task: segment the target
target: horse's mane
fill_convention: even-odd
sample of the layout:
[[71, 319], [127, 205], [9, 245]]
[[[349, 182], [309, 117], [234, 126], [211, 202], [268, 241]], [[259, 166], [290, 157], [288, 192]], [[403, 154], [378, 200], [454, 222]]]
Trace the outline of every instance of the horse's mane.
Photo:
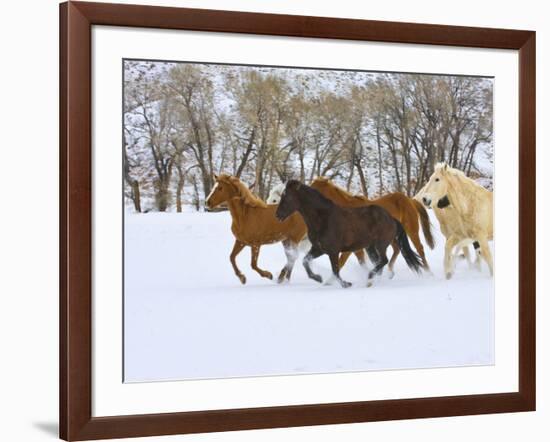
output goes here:
[[256, 207], [267, 208], [267, 204], [262, 200], [251, 192], [251, 190], [243, 183], [237, 177], [225, 174], [223, 174], [218, 177], [218, 180], [232, 185], [242, 199], [245, 204], [252, 207]]
[[368, 202], [369, 201], [367, 197], [362, 195], [355, 195], [347, 191], [343, 188], [335, 184], [329, 179], [325, 177], [317, 177], [312, 181], [312, 186], [317, 183], [322, 183], [329, 187], [337, 193], [344, 199], [350, 201]]
[[[469, 199], [477, 195], [484, 194], [489, 191], [479, 184], [464, 174], [461, 170], [453, 168], [444, 163], [439, 163], [434, 167], [434, 171], [438, 171], [446, 178], [448, 185], [448, 191], [454, 204], [462, 207], [463, 211], [472, 203], [468, 203]], [[471, 195], [467, 198], [465, 195]]]
[[333, 207], [335, 204], [328, 198], [324, 196], [321, 192], [314, 188], [310, 186], [301, 183], [295, 180], [290, 180], [287, 185], [287, 189], [289, 187], [296, 189], [296, 191], [307, 195], [307, 201], [313, 205], [317, 208], [321, 208], [325, 209]]
[[435, 164], [434, 171], [440, 171], [443, 175], [448, 174], [452, 177], [461, 182], [461, 184], [479, 189], [487, 190], [481, 185], [472, 179], [466, 176], [463, 171], [449, 166], [443, 162]]

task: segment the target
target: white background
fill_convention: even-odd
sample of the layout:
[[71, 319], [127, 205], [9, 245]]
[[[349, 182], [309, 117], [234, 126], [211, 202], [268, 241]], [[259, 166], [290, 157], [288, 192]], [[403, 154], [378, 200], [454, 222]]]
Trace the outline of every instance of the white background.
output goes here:
[[[517, 201], [517, 54], [510, 51], [488, 51], [478, 49], [319, 40], [188, 32], [99, 27], [93, 31], [93, 172], [94, 190], [93, 325], [94, 365], [93, 416], [101, 416], [301, 404], [517, 391], [517, 293], [509, 288], [517, 286], [517, 204], [508, 201]], [[120, 133], [121, 97], [121, 61], [122, 57], [195, 60], [238, 63], [243, 62], [289, 66], [329, 67], [415, 72], [494, 75], [495, 133], [495, 244], [507, 244], [495, 254], [495, 364], [489, 366], [415, 370], [384, 370], [375, 372], [335, 373], [327, 375], [275, 376], [176, 382], [121, 383], [122, 315], [120, 297], [122, 292], [121, 249], [113, 246], [122, 243], [121, 195], [118, 191], [121, 177]], [[469, 313], [458, 327], [469, 328], [462, 333], [463, 345], [468, 342], [468, 335], [476, 326]], [[185, 353], [178, 343], [167, 344], [171, 353], [174, 346]], [[292, 359], [291, 352], [278, 357]], [[263, 341], [265, 345], [277, 345], [272, 341]], [[440, 258], [433, 271], [442, 264]], [[444, 284], [438, 290], [447, 290]]]
[[[2, 276], [1, 342], [3, 353], [0, 376], [3, 410], [2, 440], [55, 440], [57, 416], [58, 298], [57, 234], [58, 134], [57, 110], [58, 60], [58, 11], [56, 1], [30, 0], [3, 6], [1, 89], [2, 135], [0, 142], [2, 153], [0, 184], [2, 190], [0, 244]], [[346, 0], [336, 2], [290, 1], [203, 0], [191, 1], [154, 2], [158, 4], [211, 8], [394, 20], [464, 25], [533, 29], [537, 30], [538, 104], [538, 151], [539, 225], [549, 225], [548, 210], [543, 205], [543, 189], [548, 188], [550, 178], [542, 173], [549, 154], [543, 148], [549, 140], [543, 129], [550, 116], [543, 102], [548, 96], [547, 74], [550, 61], [550, 35], [547, 12], [543, 10], [543, 2], [524, 0], [519, 8], [517, 2], [484, 2], [465, 0], [452, 5], [434, 1], [361, 2]], [[538, 273], [538, 409], [536, 413], [453, 418], [362, 424], [159, 438], [157, 440], [226, 441], [280, 440], [284, 438], [322, 440], [408, 439], [434, 441], [490, 438], [496, 440], [547, 440], [549, 427], [550, 401], [548, 397], [550, 350], [546, 337], [550, 335], [550, 326], [543, 313], [549, 310], [548, 280], [543, 283], [543, 272]], [[547, 258], [542, 246], [548, 243], [548, 234], [538, 229], [538, 263], [541, 270]]]

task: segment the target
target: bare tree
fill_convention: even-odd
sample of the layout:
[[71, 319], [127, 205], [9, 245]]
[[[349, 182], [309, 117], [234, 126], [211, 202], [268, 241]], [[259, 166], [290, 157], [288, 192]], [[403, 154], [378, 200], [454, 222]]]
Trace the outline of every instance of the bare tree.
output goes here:
[[332, 178], [352, 192], [380, 195], [388, 191], [398, 191], [414, 195], [430, 176], [437, 161], [446, 161], [475, 178], [487, 178], [490, 187], [493, 130], [492, 123], [492, 81], [480, 78], [409, 74], [384, 74], [338, 71], [313, 71], [296, 69], [143, 62], [126, 62], [125, 69], [124, 163], [125, 192], [135, 211], [144, 211], [143, 200], [154, 200], [156, 210], [169, 210], [174, 194], [176, 210], [182, 212], [187, 188], [198, 211], [213, 186], [213, 173], [229, 172], [254, 185], [254, 192], [265, 199], [273, 186], [294, 177], [306, 182], [318, 175]]

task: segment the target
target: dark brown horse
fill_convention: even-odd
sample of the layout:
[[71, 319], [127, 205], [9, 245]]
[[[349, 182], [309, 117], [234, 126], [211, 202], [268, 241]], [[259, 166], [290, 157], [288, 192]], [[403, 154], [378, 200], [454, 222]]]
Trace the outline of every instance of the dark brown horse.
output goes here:
[[420, 258], [411, 248], [405, 231], [401, 223], [390, 216], [384, 208], [376, 205], [365, 206], [356, 208], [345, 208], [337, 205], [316, 190], [295, 180], [291, 180], [287, 183], [276, 212], [277, 219], [283, 221], [296, 212], [301, 214], [308, 228], [308, 236], [312, 246], [303, 261], [304, 268], [311, 279], [322, 282], [322, 278], [311, 270], [310, 261], [324, 254], [329, 256], [334, 277], [339, 281], [342, 287], [347, 288], [352, 284], [343, 280], [339, 274], [339, 253], [344, 252], [350, 252], [366, 248], [369, 257], [376, 266], [369, 272], [367, 286], [371, 286], [373, 277], [382, 273], [384, 266], [389, 262], [386, 253], [387, 247], [395, 240], [409, 268], [416, 272], [420, 271], [422, 264]]
[[[427, 243], [430, 248], [434, 249], [434, 239], [432, 235], [429, 217], [423, 206], [417, 201], [401, 193], [397, 192], [388, 194], [376, 199], [371, 200], [363, 195], [353, 195], [326, 178], [322, 177], [316, 177], [311, 184], [311, 187], [317, 190], [338, 205], [345, 207], [358, 207], [375, 204], [384, 208], [390, 215], [401, 223], [412, 242], [416, 250], [422, 259], [424, 270], [429, 271], [429, 266], [427, 261], [422, 243], [419, 236], [419, 227], [421, 226]], [[393, 276], [393, 266], [395, 261], [399, 254], [399, 249], [397, 245], [392, 243], [393, 253], [388, 266], [390, 271], [390, 276]], [[342, 268], [351, 253], [343, 253], [340, 259], [340, 266]], [[355, 254], [362, 265], [364, 262], [364, 255], [363, 251], [354, 251]]]

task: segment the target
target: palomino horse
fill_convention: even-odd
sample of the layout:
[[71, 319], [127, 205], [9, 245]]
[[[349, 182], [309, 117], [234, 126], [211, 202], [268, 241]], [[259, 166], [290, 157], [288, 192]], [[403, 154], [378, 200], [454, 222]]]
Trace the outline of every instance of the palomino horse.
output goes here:
[[[422, 205], [416, 201], [399, 192], [387, 194], [377, 199], [369, 200], [366, 196], [360, 195], [353, 195], [326, 178], [317, 176], [311, 184], [311, 186], [335, 203], [343, 207], [358, 207], [376, 205], [383, 207], [390, 215], [402, 224], [405, 231], [411, 240], [422, 260], [423, 268], [429, 272], [429, 266], [427, 261], [422, 243], [419, 236], [419, 218], [427, 245], [433, 249], [434, 245], [434, 241], [431, 230], [431, 226], [428, 214]], [[393, 267], [399, 253], [399, 248], [397, 244], [392, 243], [393, 253], [389, 264], [390, 276], [393, 276]], [[350, 254], [349, 252], [343, 254], [340, 258], [340, 267], [343, 266]], [[364, 251], [354, 251], [360, 262], [364, 259]]]
[[403, 226], [384, 209], [380, 206], [376, 205], [363, 206], [355, 208], [346, 208], [337, 205], [318, 191], [295, 180], [291, 180], [287, 183], [276, 212], [277, 218], [282, 221], [286, 220], [297, 212], [302, 216], [307, 226], [309, 239], [312, 245], [310, 250], [303, 260], [303, 264], [309, 277], [322, 283], [322, 278], [311, 270], [310, 261], [326, 253], [330, 259], [333, 275], [340, 283], [342, 287], [347, 288], [352, 284], [340, 278], [339, 253], [344, 252], [350, 252], [366, 248], [369, 257], [376, 266], [369, 272], [367, 286], [371, 286], [373, 277], [380, 274], [388, 261], [386, 250], [390, 243], [395, 242], [403, 255], [408, 266], [414, 271], [419, 272], [421, 267], [420, 257], [411, 248]]
[[281, 224], [275, 217], [276, 206], [267, 204], [257, 197], [236, 177], [223, 174], [215, 177], [216, 183], [206, 200], [207, 207], [213, 208], [225, 202], [228, 206], [232, 217], [232, 224], [231, 229], [236, 239], [230, 258], [235, 273], [243, 285], [246, 283], [246, 278], [237, 267], [236, 258], [245, 246], [251, 247], [251, 267], [262, 276], [269, 279], [274, 278], [270, 272], [260, 269], [257, 264], [260, 248], [263, 245], [282, 241], [287, 259], [287, 263], [280, 272], [278, 279], [279, 284], [285, 279], [289, 280], [296, 259], [298, 255], [297, 245], [306, 235], [307, 229], [301, 217], [297, 214], [289, 218]]
[[441, 231], [446, 238], [444, 264], [445, 274], [447, 279], [451, 278], [454, 270], [454, 249], [464, 248], [473, 243], [474, 247], [479, 246], [480, 254], [487, 264], [491, 275], [493, 274], [493, 263], [488, 241], [493, 239], [493, 194], [474, 181], [464, 175], [462, 171], [450, 167], [445, 163], [440, 163], [435, 166], [434, 172], [427, 183], [415, 198], [422, 201], [426, 206], [432, 208], [440, 224]]
[[282, 194], [283, 193], [285, 188], [285, 184], [278, 184], [272, 188], [268, 197], [266, 201], [269, 204], [279, 204]]

